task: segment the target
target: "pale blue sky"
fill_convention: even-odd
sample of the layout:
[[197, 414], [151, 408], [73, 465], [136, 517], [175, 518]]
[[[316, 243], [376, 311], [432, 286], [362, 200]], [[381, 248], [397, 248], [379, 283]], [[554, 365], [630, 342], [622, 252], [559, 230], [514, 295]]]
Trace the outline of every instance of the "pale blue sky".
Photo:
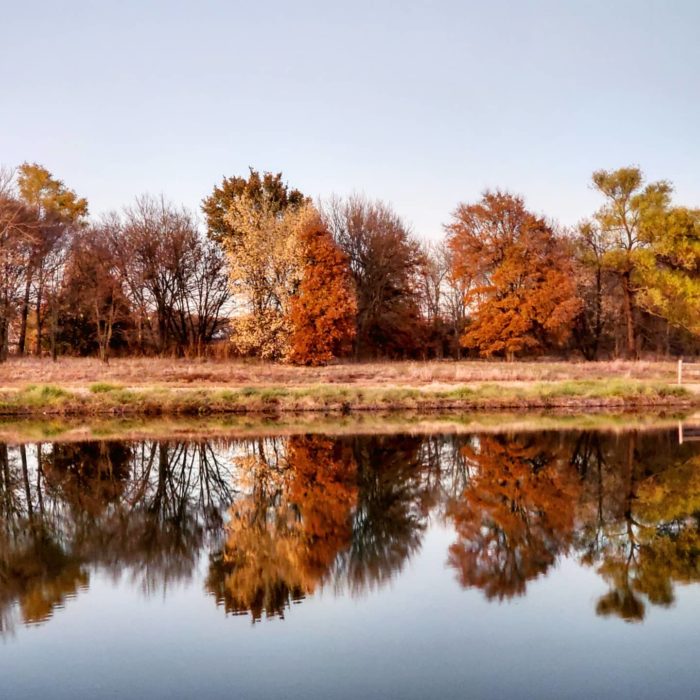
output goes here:
[[458, 202], [474, 200], [485, 187], [503, 187], [523, 194], [531, 208], [571, 225], [599, 204], [588, 183], [593, 169], [639, 164], [651, 179], [666, 178], [675, 182], [679, 202], [700, 206], [700, 0], [641, 0], [505, 2], [242, 2], [56, 1], [0, 0], [0, 163], [13, 166], [25, 160], [41, 162], [89, 200], [93, 214], [123, 205], [141, 192], [161, 193], [193, 208], [223, 175], [247, 173], [247, 166], [283, 172], [287, 181], [313, 196], [359, 191], [390, 201], [420, 235], [436, 236]]

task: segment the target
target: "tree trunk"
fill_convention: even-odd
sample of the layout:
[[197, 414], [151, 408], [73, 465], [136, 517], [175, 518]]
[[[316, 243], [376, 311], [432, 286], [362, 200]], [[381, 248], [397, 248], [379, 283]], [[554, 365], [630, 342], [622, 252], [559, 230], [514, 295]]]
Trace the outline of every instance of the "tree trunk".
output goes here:
[[26, 347], [26, 336], [29, 308], [29, 302], [31, 287], [31, 273], [28, 272], [20, 315], [20, 328], [18, 342], [18, 355], [24, 355]]
[[634, 319], [634, 308], [633, 293], [631, 288], [630, 273], [624, 272], [622, 278], [623, 304], [626, 326], [626, 355], [628, 359], [637, 359], [636, 338]]
[[56, 340], [58, 321], [58, 314], [57, 309], [53, 307], [53, 303], [52, 301], [51, 320], [50, 344], [52, 360], [55, 362], [57, 361], [57, 344]]
[[592, 356], [590, 359], [595, 360], [597, 359], [603, 327], [602, 318], [603, 318], [602, 311], [603, 298], [602, 281], [602, 269], [599, 265], [596, 271], [596, 287], [594, 333], [594, 342], [592, 352]]
[[8, 343], [9, 329], [7, 319], [4, 317], [0, 317], [0, 362], [4, 362], [7, 358], [9, 353]]
[[37, 291], [36, 312], [36, 336], [35, 353], [40, 358], [42, 350], [43, 317], [41, 311], [43, 291], [43, 285], [40, 285]]

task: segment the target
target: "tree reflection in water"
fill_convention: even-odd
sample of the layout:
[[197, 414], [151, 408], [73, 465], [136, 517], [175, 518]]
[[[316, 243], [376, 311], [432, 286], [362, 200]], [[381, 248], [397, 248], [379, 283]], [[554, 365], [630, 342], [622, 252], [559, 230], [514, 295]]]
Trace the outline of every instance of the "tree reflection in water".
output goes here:
[[672, 605], [675, 585], [700, 580], [700, 454], [693, 445], [677, 446], [671, 433], [652, 431], [495, 434], [439, 436], [384, 435], [341, 437], [311, 435], [248, 440], [49, 443], [10, 447], [0, 443], [0, 626], [7, 631], [17, 622], [40, 623], [89, 585], [91, 573], [98, 569], [149, 594], [192, 579], [202, 555], [207, 563], [206, 590], [227, 613], [250, 615], [252, 620], [285, 615], [290, 605], [323, 588], [356, 596], [389, 582], [419, 550], [431, 517], [454, 528], [455, 539], [446, 556], [462, 587], [480, 589], [488, 599], [502, 600], [525, 594], [529, 582], [547, 573], [560, 557], [571, 556], [594, 568], [610, 589], [596, 604], [597, 613], [641, 621], [649, 606]]
[[691, 445], [675, 446], [671, 434], [650, 434], [631, 432], [603, 443], [596, 435], [595, 456], [588, 465], [588, 515], [581, 530], [579, 546], [583, 551], [582, 561], [595, 567], [611, 589], [597, 603], [597, 614], [618, 616], [628, 621], [640, 621], [645, 617], [646, 603], [668, 607], [674, 600], [674, 583], [687, 583], [700, 581], [700, 545], [698, 517], [700, 513], [700, 457]]
[[273, 615], [282, 616], [290, 603], [312, 593], [325, 579], [340, 549], [348, 545], [351, 533], [350, 518], [357, 499], [356, 466], [350, 447], [341, 441], [314, 436], [292, 436], [284, 446], [277, 440], [260, 441], [250, 446], [246, 454], [236, 460], [242, 475], [240, 482], [247, 485], [247, 493], [230, 507], [225, 544], [213, 557], [207, 587], [227, 611], [236, 614], [250, 612], [254, 620]]
[[528, 581], [547, 571], [559, 555], [568, 553], [574, 535], [575, 511], [580, 485], [574, 471], [570, 468], [566, 452], [556, 435], [531, 433], [520, 437], [501, 435], [486, 435], [473, 439], [461, 449], [469, 479], [463, 491], [447, 502], [447, 514], [453, 521], [459, 540], [450, 548], [449, 563], [456, 569], [461, 585], [481, 588], [489, 598], [501, 599], [524, 593]]
[[5, 630], [14, 625], [13, 604], [17, 601], [22, 622], [42, 621], [89, 582], [89, 570], [96, 566], [110, 573], [115, 580], [126, 574], [147, 593], [167, 588], [168, 584], [191, 577], [198, 558], [209, 538], [218, 539], [222, 525], [221, 513], [233, 496], [229, 470], [211, 445], [204, 443], [145, 442], [133, 443], [99, 441], [9, 448], [0, 443], [0, 623]]

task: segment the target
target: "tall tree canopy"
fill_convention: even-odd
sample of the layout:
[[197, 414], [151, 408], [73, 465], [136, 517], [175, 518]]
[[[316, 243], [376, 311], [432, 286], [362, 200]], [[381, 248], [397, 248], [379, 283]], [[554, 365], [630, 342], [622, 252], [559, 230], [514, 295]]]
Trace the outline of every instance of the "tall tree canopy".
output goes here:
[[355, 334], [355, 323], [357, 307], [352, 277], [350, 273], [347, 256], [338, 248], [329, 232], [318, 217], [313, 217], [300, 232], [299, 240], [302, 256], [301, 282], [291, 301], [290, 316], [292, 330], [288, 360], [296, 364], [319, 365], [348, 353]]
[[420, 245], [398, 215], [386, 204], [380, 201], [372, 201], [360, 196], [353, 196], [344, 201], [333, 199], [323, 207], [324, 222], [332, 233], [336, 242], [348, 257], [356, 288], [358, 311], [355, 356], [374, 356], [382, 354], [403, 356], [419, 343], [421, 327], [420, 308], [421, 303], [418, 276], [425, 259]]
[[300, 364], [322, 364], [344, 352], [354, 333], [355, 300], [346, 258], [338, 248], [321, 222], [318, 212], [311, 204], [279, 210], [274, 203], [261, 204], [251, 196], [243, 195], [232, 203], [225, 218], [238, 233], [226, 241], [232, 290], [241, 310], [233, 325], [233, 341], [239, 352], [269, 359], [285, 359]]
[[627, 167], [612, 171], [598, 170], [593, 175], [594, 185], [606, 200], [595, 215], [595, 224], [599, 228], [602, 248], [602, 265], [615, 276], [620, 290], [626, 335], [626, 354], [631, 358], [638, 355], [638, 323], [639, 309], [662, 317], [671, 323], [696, 333], [700, 332], [700, 278], [700, 215], [698, 211], [672, 206], [671, 200], [672, 188], [669, 182], [661, 181], [645, 184], [643, 173], [637, 167]]
[[301, 253], [298, 244], [298, 234], [315, 214], [309, 205], [280, 212], [274, 204], [268, 202], [262, 206], [251, 196], [243, 195], [232, 202], [225, 219], [236, 233], [235, 239], [230, 237], [225, 241], [232, 290], [239, 312], [233, 323], [233, 343], [239, 353], [275, 360], [284, 358], [288, 354], [290, 333], [289, 303], [300, 282]]
[[568, 336], [571, 322], [578, 312], [580, 303], [576, 296], [570, 252], [567, 245], [542, 218], [536, 216], [526, 209], [522, 198], [504, 192], [486, 192], [477, 204], [460, 204], [447, 228], [449, 244], [453, 252], [453, 276], [474, 281], [466, 296], [473, 311], [471, 322], [462, 338], [464, 347], [475, 348], [482, 356], [505, 355], [508, 359], [523, 351], [538, 352], [563, 342]]
[[604, 248], [603, 265], [615, 274], [622, 294], [624, 320], [626, 331], [626, 353], [630, 358], [637, 355], [636, 338], [637, 334], [635, 317], [638, 293], [641, 288], [640, 270], [647, 264], [651, 230], [659, 226], [670, 201], [671, 187], [667, 182], [651, 183], [645, 186], [642, 173], [638, 168], [628, 167], [612, 171], [598, 170], [592, 176], [594, 186], [605, 198], [605, 202], [595, 215], [595, 219], [602, 232]]
[[86, 199], [80, 197], [72, 190], [66, 187], [62, 181], [54, 177], [49, 170], [38, 164], [23, 163], [18, 169], [17, 185], [21, 197], [24, 202], [31, 206], [37, 207], [44, 215], [53, 214], [66, 221], [77, 222], [86, 218], [88, 214], [88, 204]]
[[[17, 190], [19, 198], [29, 207], [35, 211], [39, 223], [32, 238], [31, 264], [27, 266], [23, 301], [21, 305], [18, 350], [22, 355], [25, 351], [30, 304], [33, 298], [36, 318], [36, 337], [35, 350], [37, 355], [41, 354], [44, 320], [44, 306], [49, 305], [52, 319], [56, 316], [61, 270], [66, 258], [72, 234], [87, 221], [88, 205], [86, 198], [80, 197], [47, 169], [39, 164], [24, 163], [17, 170]], [[51, 337], [55, 352], [55, 327], [52, 327]]]
[[242, 200], [247, 202], [246, 206], [274, 215], [280, 214], [288, 208], [299, 207], [310, 201], [298, 189], [290, 189], [282, 180], [282, 173], [260, 172], [251, 168], [248, 178], [240, 176], [225, 177], [220, 186], [215, 186], [212, 193], [202, 201], [202, 209], [206, 219], [209, 236], [218, 242], [223, 243], [240, 237], [242, 230], [228, 214], [234, 204]]

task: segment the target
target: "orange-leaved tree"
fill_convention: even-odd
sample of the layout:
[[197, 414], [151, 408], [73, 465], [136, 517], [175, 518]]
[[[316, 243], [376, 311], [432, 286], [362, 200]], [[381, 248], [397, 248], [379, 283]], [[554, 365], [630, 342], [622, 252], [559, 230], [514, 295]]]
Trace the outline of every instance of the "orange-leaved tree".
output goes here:
[[549, 435], [532, 435], [513, 438], [502, 435], [481, 437], [463, 448], [462, 454], [472, 476], [464, 492], [448, 501], [447, 514], [454, 522], [458, 539], [449, 549], [449, 564], [456, 569], [461, 586], [481, 588], [488, 598], [505, 599], [524, 594], [528, 582], [545, 573], [556, 561], [558, 556], [567, 552], [574, 540], [575, 516], [580, 489], [576, 473], [569, 465], [567, 456]]
[[302, 252], [302, 271], [300, 284], [290, 303], [291, 334], [288, 360], [293, 363], [307, 365], [320, 365], [349, 352], [356, 330], [357, 304], [348, 259], [336, 244], [331, 234], [318, 217], [312, 217], [299, 233], [299, 242]]
[[540, 352], [565, 341], [570, 331], [571, 322], [579, 311], [580, 302], [576, 295], [571, 255], [566, 242], [543, 219], [526, 210], [522, 197], [502, 192], [486, 192], [477, 204], [460, 204], [446, 228], [453, 255], [453, 277], [472, 281], [467, 298], [471, 313], [471, 321], [461, 339], [463, 346], [475, 349], [483, 356], [503, 355], [510, 360], [519, 352]]

